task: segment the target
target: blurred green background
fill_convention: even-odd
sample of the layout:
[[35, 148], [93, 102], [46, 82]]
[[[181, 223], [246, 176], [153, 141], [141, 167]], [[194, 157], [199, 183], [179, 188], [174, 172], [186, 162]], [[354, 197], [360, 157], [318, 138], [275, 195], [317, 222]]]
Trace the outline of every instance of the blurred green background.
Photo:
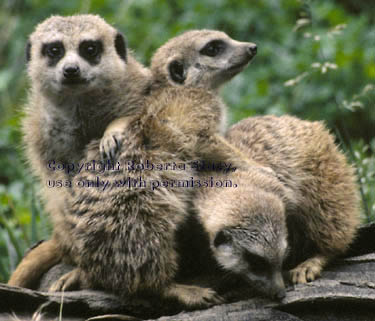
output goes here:
[[0, 6], [0, 282], [5, 282], [27, 247], [38, 240], [49, 236], [50, 230], [48, 219], [43, 210], [37, 194], [39, 184], [29, 175], [23, 155], [20, 128], [20, 120], [27, 93], [28, 83], [25, 71], [24, 49], [27, 38], [37, 23], [53, 14], [68, 15], [79, 13], [95, 13], [101, 15], [125, 34], [131, 47], [141, 62], [148, 64], [153, 51], [170, 38], [188, 29], [208, 28], [223, 30], [235, 39], [257, 43], [259, 49], [257, 57], [247, 70], [235, 78], [223, 90], [224, 99], [230, 107], [231, 123], [246, 117], [262, 114], [293, 114], [308, 120], [324, 120], [332, 131], [351, 162], [357, 167], [363, 203], [363, 222], [375, 220], [375, 8], [374, 1], [364, 0], [323, 0], [319, 1], [285, 0], [252, 1], [240, 0], [188, 0], [184, 1], [142, 0], [126, 1], [104, 0], [66, 1], [52, 0], [2, 0]]

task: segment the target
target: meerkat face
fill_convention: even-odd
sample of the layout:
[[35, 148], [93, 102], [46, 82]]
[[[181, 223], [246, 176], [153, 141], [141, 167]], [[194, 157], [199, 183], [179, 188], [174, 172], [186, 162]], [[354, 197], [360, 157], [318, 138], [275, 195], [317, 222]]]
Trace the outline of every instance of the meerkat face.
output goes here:
[[257, 52], [257, 47], [254, 43], [246, 42], [241, 42], [231, 39], [229, 36], [222, 32], [211, 30], [196, 30], [187, 32], [169, 41], [156, 52], [151, 63], [151, 70], [156, 78], [166, 78], [169, 83], [195, 87], [202, 87], [215, 90], [244, 69]]
[[[284, 217], [284, 212], [283, 207], [276, 201], [270, 206], [269, 204], [265, 207], [257, 209], [258, 213], [252, 213], [248, 217], [242, 216], [241, 223], [235, 226], [225, 227], [219, 230], [214, 237], [211, 245], [214, 255], [219, 263], [224, 269], [240, 276], [255, 290], [273, 299], [281, 299], [285, 297], [285, 287], [282, 275], [282, 264], [287, 254], [287, 230]], [[273, 201], [269, 198], [267, 201]]]
[[51, 95], [75, 95], [100, 90], [104, 90], [116, 80], [119, 74], [124, 74], [126, 67], [126, 47], [124, 37], [98, 16], [88, 15], [76, 15], [78, 16], [64, 17], [54, 16], [41, 23], [30, 37], [29, 43], [27, 47], [28, 71], [33, 84], [38, 86], [45, 93]]

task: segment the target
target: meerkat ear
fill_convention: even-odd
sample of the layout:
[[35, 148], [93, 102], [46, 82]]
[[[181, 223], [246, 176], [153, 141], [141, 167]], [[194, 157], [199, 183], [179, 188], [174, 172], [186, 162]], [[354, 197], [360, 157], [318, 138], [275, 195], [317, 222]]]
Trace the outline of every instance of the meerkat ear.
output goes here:
[[118, 32], [115, 38], [115, 48], [118, 55], [126, 62], [127, 60], [127, 54], [126, 41], [124, 36], [119, 32]]
[[186, 78], [186, 74], [185, 67], [182, 61], [177, 60], [173, 60], [169, 63], [168, 68], [169, 76], [175, 83], [182, 84], [185, 82]]
[[31, 59], [31, 44], [30, 40], [29, 40], [26, 45], [25, 51], [26, 61], [27, 62], [29, 62]]
[[230, 243], [232, 239], [231, 235], [225, 230], [220, 230], [216, 235], [214, 241], [214, 246], [217, 247], [221, 245], [226, 243]]

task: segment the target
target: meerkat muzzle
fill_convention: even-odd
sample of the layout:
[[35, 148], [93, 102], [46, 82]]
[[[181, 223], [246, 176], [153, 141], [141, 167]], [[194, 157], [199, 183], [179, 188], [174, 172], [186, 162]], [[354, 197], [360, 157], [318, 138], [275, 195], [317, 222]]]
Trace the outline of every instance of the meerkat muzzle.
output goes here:
[[251, 44], [248, 48], [248, 54], [252, 57], [254, 57], [257, 53], [257, 45], [255, 44]]

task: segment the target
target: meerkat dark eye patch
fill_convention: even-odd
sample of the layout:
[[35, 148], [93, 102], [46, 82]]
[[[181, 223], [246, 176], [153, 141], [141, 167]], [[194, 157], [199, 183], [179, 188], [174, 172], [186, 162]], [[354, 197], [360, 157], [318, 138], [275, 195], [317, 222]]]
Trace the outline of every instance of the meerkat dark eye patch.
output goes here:
[[99, 63], [100, 61], [101, 55], [103, 51], [103, 45], [101, 41], [85, 40], [80, 43], [79, 48], [79, 52], [80, 56], [87, 60], [90, 64], [95, 65]]
[[220, 40], [213, 40], [208, 43], [200, 50], [200, 54], [212, 57], [214, 57], [224, 52], [226, 45], [224, 41]]
[[252, 272], [259, 274], [263, 274], [267, 272], [268, 271], [270, 266], [267, 260], [259, 255], [255, 254], [245, 251], [244, 256], [244, 258], [248, 263]]
[[182, 62], [175, 60], [169, 64], [168, 69], [171, 79], [175, 82], [179, 84], [183, 84], [186, 78], [185, 70], [184, 65]]
[[122, 59], [126, 62], [127, 61], [127, 57], [126, 42], [125, 38], [121, 33], [117, 33], [116, 37], [115, 38], [115, 48], [117, 53], [120, 57]]
[[63, 43], [60, 41], [54, 41], [56, 42], [47, 43], [43, 44], [42, 49], [42, 55], [48, 57], [49, 61], [48, 66], [52, 66], [56, 65], [59, 60], [65, 55], [65, 49]]
[[227, 232], [224, 230], [220, 230], [216, 235], [214, 241], [214, 246], [217, 247], [223, 244], [230, 243], [232, 239], [229, 233], [225, 233]]

